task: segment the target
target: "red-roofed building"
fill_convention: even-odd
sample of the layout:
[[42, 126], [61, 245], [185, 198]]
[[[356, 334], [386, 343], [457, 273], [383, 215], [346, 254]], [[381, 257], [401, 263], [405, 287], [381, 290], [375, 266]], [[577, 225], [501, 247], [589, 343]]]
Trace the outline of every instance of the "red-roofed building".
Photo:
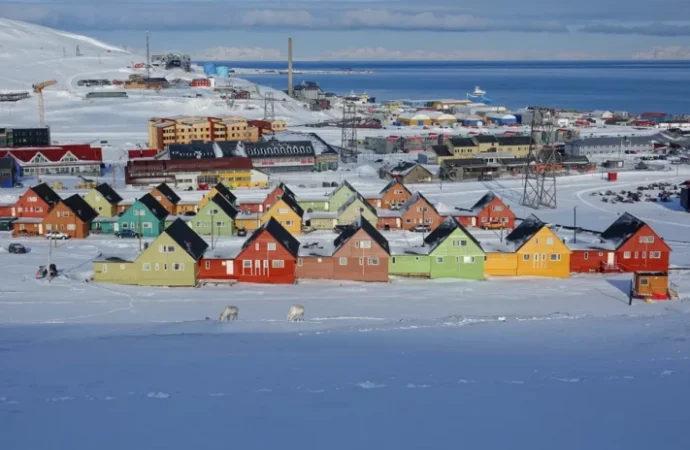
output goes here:
[[100, 175], [102, 167], [102, 149], [98, 147], [92, 147], [87, 144], [72, 144], [70, 145], [55, 145], [48, 147], [0, 148], [0, 157], [11, 156], [16, 160], [21, 176], [32, 176], [37, 174], [91, 174]]
[[128, 151], [128, 158], [129, 160], [145, 158], [154, 158], [160, 151], [156, 149], [133, 149]]

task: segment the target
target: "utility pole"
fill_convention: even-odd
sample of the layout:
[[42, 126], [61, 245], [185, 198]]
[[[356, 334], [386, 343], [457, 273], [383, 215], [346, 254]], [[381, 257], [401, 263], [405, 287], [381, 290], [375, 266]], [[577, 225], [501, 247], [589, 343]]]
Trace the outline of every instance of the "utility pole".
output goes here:
[[211, 211], [211, 248], [214, 249], [214, 218], [215, 216], [213, 208]]
[[573, 209], [573, 219], [574, 223], [573, 234], [573, 243], [576, 243], [577, 229], [577, 216], [576, 214], [577, 210], [577, 206], [574, 206]]
[[150, 49], [149, 32], [150, 31], [146, 30], [146, 61], [147, 77], [150, 78]]
[[136, 210], [135, 212], [137, 215], [138, 219], [138, 223], [137, 232], [138, 236], [139, 252], [143, 251], [142, 250], [142, 230], [143, 232], [141, 225], [141, 214], [142, 210]]

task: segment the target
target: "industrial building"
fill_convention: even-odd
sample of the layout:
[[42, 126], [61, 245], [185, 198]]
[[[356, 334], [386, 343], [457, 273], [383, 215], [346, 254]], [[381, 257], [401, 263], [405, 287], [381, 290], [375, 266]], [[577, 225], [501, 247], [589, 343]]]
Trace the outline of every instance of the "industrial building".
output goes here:
[[36, 147], [51, 146], [51, 141], [50, 128], [46, 126], [44, 127], [20, 128], [14, 128], [10, 127], [0, 128], [0, 147], [20, 148], [23, 147]]
[[307, 140], [301, 141], [291, 141], [285, 142], [272, 139], [268, 141], [245, 145], [245, 154], [252, 160], [255, 167], [267, 173], [304, 171], [311, 171], [314, 169], [315, 155], [315, 151], [311, 141]]
[[162, 118], [153, 118], [149, 120], [148, 127], [149, 147], [162, 150], [171, 144], [187, 144], [193, 141], [208, 142], [238, 141], [249, 142], [256, 142], [259, 138], [259, 128], [249, 126], [245, 118], [237, 116], [220, 117], [194, 116], [174, 116]]
[[656, 133], [656, 134], [644, 136], [611, 136], [583, 137], [565, 143], [565, 153], [575, 156], [585, 156], [589, 157], [602, 156], [617, 156], [632, 152], [641, 153], [648, 153], [654, 151], [656, 146], [665, 146], [673, 141], [663, 133]]

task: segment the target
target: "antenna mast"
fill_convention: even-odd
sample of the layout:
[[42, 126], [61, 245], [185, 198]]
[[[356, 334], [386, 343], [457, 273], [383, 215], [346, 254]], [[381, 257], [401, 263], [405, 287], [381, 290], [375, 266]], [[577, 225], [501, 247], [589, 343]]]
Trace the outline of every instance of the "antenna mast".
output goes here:
[[150, 31], [146, 30], [146, 61], [147, 77], [150, 78], [150, 49], [149, 32]]
[[533, 107], [532, 112], [532, 117], [530, 131], [530, 143], [523, 183], [524, 189], [521, 204], [531, 208], [538, 209], [543, 206], [549, 208], [556, 208], [557, 204], [556, 197], [556, 174], [557, 158], [556, 147], [553, 142], [553, 114], [549, 108]]

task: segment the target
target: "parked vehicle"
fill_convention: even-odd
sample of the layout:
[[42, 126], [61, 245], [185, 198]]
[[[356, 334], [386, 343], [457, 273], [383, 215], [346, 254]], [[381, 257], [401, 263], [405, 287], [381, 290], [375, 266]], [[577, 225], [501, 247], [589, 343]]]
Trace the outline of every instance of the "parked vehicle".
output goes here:
[[480, 228], [482, 229], [489, 230], [493, 230], [500, 229], [504, 228], [503, 224], [499, 222], [487, 222], [489, 223], [485, 223], [481, 224]]
[[138, 233], [133, 230], [128, 229], [124, 229], [115, 233], [115, 236], [122, 239], [123, 238], [139, 238], [139, 233]]
[[8, 251], [9, 253], [18, 254], [23, 254], [27, 253], [27, 249], [21, 244], [17, 243], [10, 243], [8, 247]]
[[54, 239], [64, 240], [68, 239], [71, 237], [67, 234], [59, 231], [49, 231], [45, 234], [47, 239], [56, 240]]
[[417, 225], [411, 230], [414, 232], [429, 232], [431, 231], [431, 227], [428, 225]]
[[241, 228], [237, 230], [237, 236], [242, 237], [248, 236], [247, 235], [247, 230], [243, 228]]

